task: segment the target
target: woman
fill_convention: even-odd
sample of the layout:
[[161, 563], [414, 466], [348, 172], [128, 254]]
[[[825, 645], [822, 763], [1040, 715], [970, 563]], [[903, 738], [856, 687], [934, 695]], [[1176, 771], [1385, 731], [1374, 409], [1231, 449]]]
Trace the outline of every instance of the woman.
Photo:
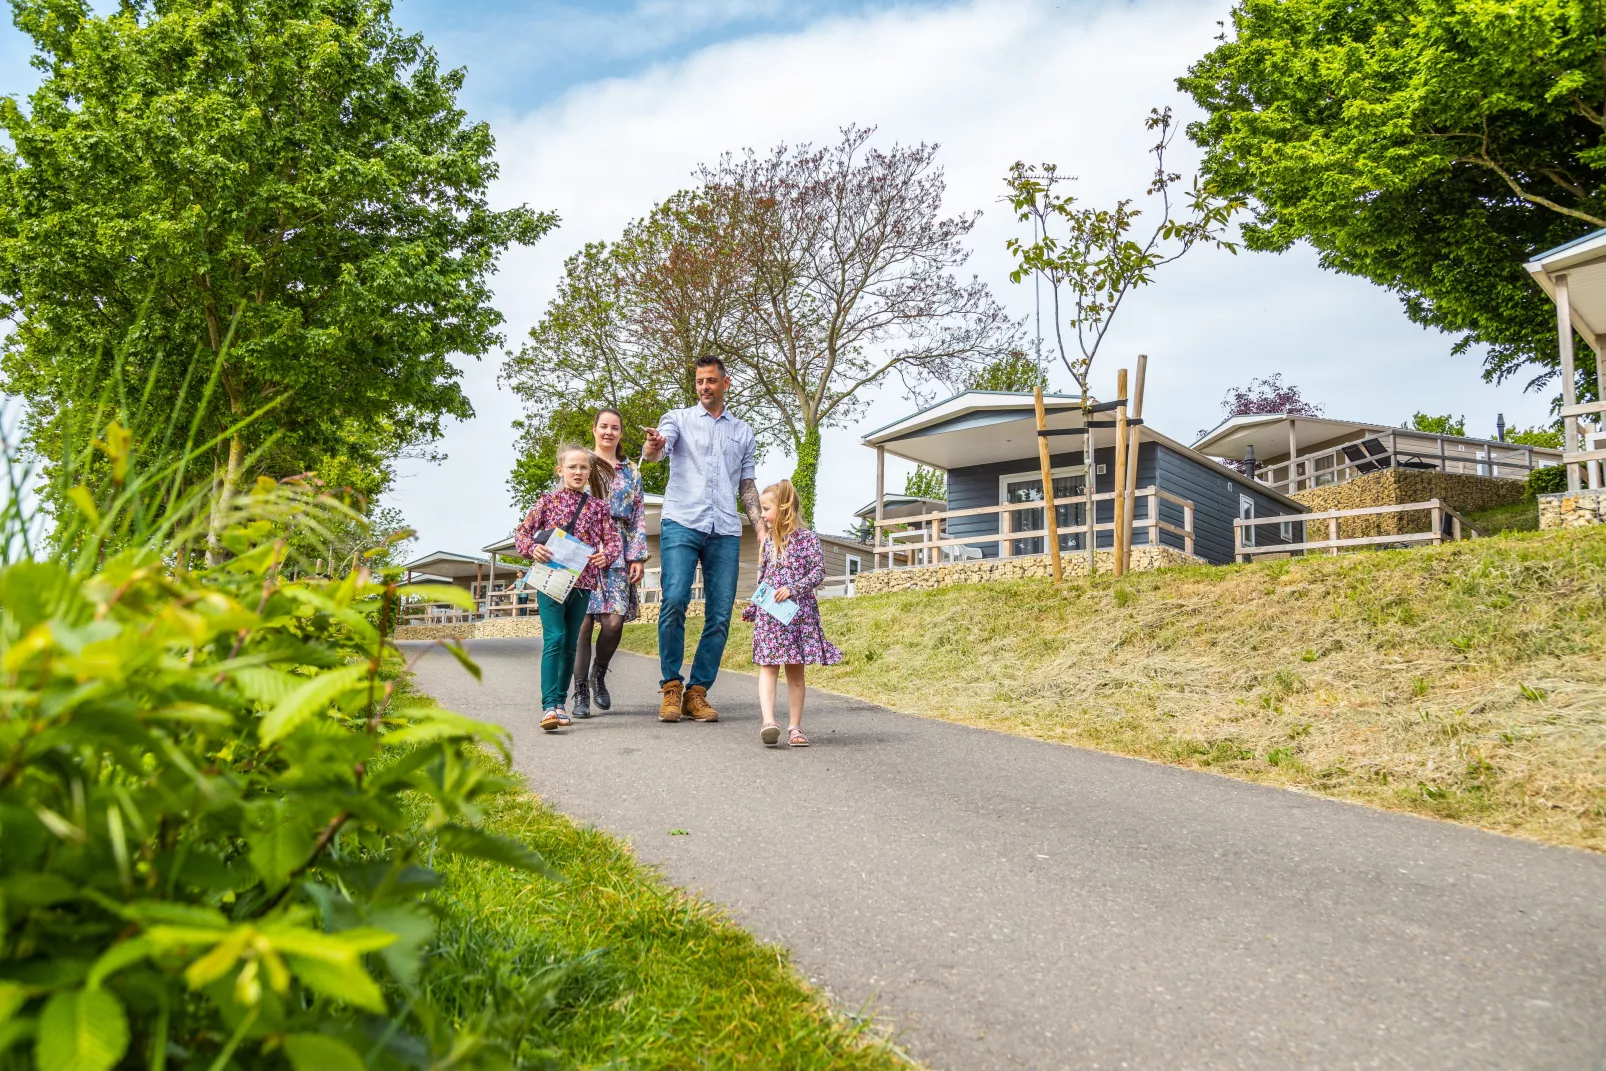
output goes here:
[[[616, 409], [604, 408], [597, 412], [593, 427], [594, 454], [612, 474], [611, 492], [606, 502], [621, 535], [623, 550], [604, 573], [601, 581], [591, 594], [587, 614], [581, 624], [575, 676], [574, 717], [589, 717], [592, 697], [600, 710], [609, 710], [612, 702], [605, 681], [608, 666], [621, 640], [623, 624], [638, 617], [639, 609], [636, 587], [642, 577], [647, 554], [643, 485], [638, 468], [618, 453], [623, 431], [622, 417]], [[591, 643], [594, 625], [600, 625], [593, 662]]]

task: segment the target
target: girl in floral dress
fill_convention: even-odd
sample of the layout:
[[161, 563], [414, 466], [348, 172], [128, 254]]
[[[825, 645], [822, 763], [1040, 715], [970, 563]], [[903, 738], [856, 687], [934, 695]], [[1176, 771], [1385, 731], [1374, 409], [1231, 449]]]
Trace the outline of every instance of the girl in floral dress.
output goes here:
[[[596, 415], [593, 426], [594, 456], [604, 464], [604, 473], [612, 486], [606, 502], [624, 544], [621, 554], [605, 569], [595, 590], [591, 594], [587, 613], [580, 626], [575, 672], [573, 716], [589, 718], [592, 699], [600, 710], [610, 710], [612, 700], [606, 685], [607, 668], [621, 640], [624, 624], [638, 617], [639, 607], [636, 585], [641, 579], [648, 556], [643, 484], [638, 468], [619, 454], [623, 432], [622, 417], [616, 408], [602, 408]], [[592, 640], [594, 626], [600, 626], [593, 663]]]
[[801, 526], [798, 495], [791, 482], [783, 480], [765, 489], [760, 499], [769, 534], [762, 544], [759, 580], [770, 584], [778, 604], [795, 600], [798, 610], [787, 625], [751, 603], [743, 610], [743, 619], [755, 623], [753, 661], [759, 668], [759, 696], [762, 718], [761, 739], [766, 746], [778, 743], [779, 728], [775, 720], [775, 702], [780, 666], [786, 669], [789, 715], [788, 742], [793, 748], [810, 746], [800, 724], [805, 700], [805, 664], [832, 665], [842, 662], [842, 654], [824, 636], [815, 591], [824, 578], [823, 552], [818, 538], [812, 531]]

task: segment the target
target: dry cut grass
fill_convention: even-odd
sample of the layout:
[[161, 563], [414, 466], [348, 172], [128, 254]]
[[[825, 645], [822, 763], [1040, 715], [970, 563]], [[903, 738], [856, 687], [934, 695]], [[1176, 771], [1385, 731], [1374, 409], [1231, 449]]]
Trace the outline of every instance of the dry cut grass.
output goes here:
[[[1525, 533], [1444, 546], [1148, 573], [1070, 581], [1059, 591], [1039, 580], [829, 601], [822, 605], [827, 632], [849, 657], [844, 665], [810, 673], [812, 684], [914, 713], [1197, 768], [1595, 850], [1606, 848], [1606, 531]], [[750, 665], [749, 628], [734, 628], [726, 662], [732, 669]], [[626, 643], [640, 650], [654, 647], [652, 628], [632, 626]]]

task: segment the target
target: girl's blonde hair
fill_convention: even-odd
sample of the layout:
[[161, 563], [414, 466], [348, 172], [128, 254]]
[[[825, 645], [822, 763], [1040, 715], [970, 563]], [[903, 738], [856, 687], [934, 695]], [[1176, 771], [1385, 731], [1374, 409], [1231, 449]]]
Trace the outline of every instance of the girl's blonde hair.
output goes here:
[[787, 539], [801, 527], [799, 495], [791, 482], [783, 479], [766, 487], [760, 497], [773, 497], [776, 507], [776, 521], [770, 534], [777, 556], [784, 553]]
[[556, 462], [554, 472], [560, 479], [559, 487], [563, 487], [561, 480], [564, 463], [570, 454], [578, 452], [586, 455], [589, 465], [588, 491], [595, 497], [606, 499], [610, 494], [613, 475], [612, 467], [594, 454], [585, 446], [569, 441], [559, 446], [556, 452]]

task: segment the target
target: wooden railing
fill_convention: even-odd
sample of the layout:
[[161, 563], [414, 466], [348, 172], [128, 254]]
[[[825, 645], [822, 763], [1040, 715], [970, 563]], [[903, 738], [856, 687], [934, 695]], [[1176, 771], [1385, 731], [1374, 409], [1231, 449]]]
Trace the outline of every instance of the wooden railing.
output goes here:
[[[1595, 447], [1580, 450], [1564, 449], [1562, 463], [1568, 467], [1570, 489], [1576, 484], [1581, 487], [1597, 489], [1603, 486], [1603, 469], [1606, 465], [1606, 449], [1600, 448], [1600, 443], [1603, 437], [1602, 431], [1583, 428], [1578, 428], [1584, 439], [1583, 445]], [[1573, 418], [1595, 416], [1598, 424], [1606, 427], [1601, 417], [1606, 416], [1606, 400], [1562, 406], [1560, 414], [1565, 418]], [[1582, 465], [1582, 479], [1579, 478], [1579, 472], [1573, 465]], [[1564, 446], [1569, 447], [1580, 444], [1564, 442]]]
[[[1248, 562], [1258, 555], [1304, 553], [1324, 551], [1336, 556], [1341, 549], [1430, 543], [1436, 545], [1444, 542], [1478, 537], [1482, 534], [1456, 511], [1437, 498], [1425, 502], [1352, 508], [1263, 519], [1239, 519], [1234, 522], [1235, 561]], [[1345, 538], [1339, 538], [1339, 522], [1344, 519], [1405, 513], [1426, 512], [1431, 517], [1426, 531]], [[1247, 531], [1269, 524], [1285, 524], [1291, 522], [1304, 524], [1304, 540], [1300, 542], [1281, 542], [1260, 546], [1245, 542]], [[1327, 539], [1311, 539], [1312, 524], [1326, 522]]]
[[[1001, 557], [1011, 557], [1009, 544], [1018, 540], [1047, 539], [1047, 529], [1013, 530], [1016, 514], [1025, 510], [1045, 510], [1045, 502], [1034, 501], [923, 514], [916, 518], [875, 522], [872, 552], [876, 568], [898, 568], [933, 564], [968, 556], [954, 551], [979, 551], [981, 545], [998, 545]], [[1190, 501], [1153, 486], [1136, 490], [1135, 499], [1146, 502], [1145, 516], [1140, 516], [1134, 503], [1133, 530], [1147, 530], [1149, 546], [1160, 544], [1160, 532], [1167, 531], [1181, 538], [1186, 554], [1194, 554], [1194, 504]], [[945, 534], [944, 524], [955, 518], [994, 516], [998, 519], [998, 534]], [[1116, 530], [1112, 521], [1058, 526], [1058, 535], [1097, 539], [1097, 532]], [[1182, 508], [1183, 523], [1180, 527], [1159, 519], [1159, 501], [1169, 502]], [[1116, 500], [1116, 491], [1094, 494], [1093, 503]], [[1058, 504], [1063, 510], [1087, 501], [1085, 495]]]
[[[1535, 468], [1554, 463], [1554, 453], [1525, 445], [1493, 443], [1431, 433], [1397, 430], [1363, 436], [1353, 441], [1265, 466], [1256, 471], [1255, 480], [1289, 494], [1317, 487], [1343, 483], [1380, 468], [1428, 469], [1446, 472], [1522, 479]], [[1344, 447], [1375, 439], [1385, 448], [1382, 454], [1370, 455], [1360, 463], [1345, 456]]]

